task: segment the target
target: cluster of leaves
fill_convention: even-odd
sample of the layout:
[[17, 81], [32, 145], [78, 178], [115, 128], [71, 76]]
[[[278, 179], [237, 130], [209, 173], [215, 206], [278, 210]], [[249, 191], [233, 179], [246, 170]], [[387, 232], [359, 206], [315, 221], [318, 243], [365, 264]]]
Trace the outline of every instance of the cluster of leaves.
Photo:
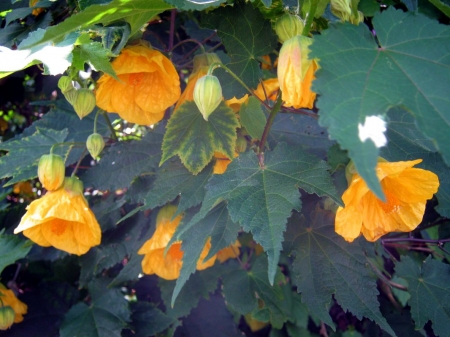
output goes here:
[[[351, 335], [372, 336], [450, 335], [450, 270], [446, 245], [450, 213], [450, 122], [448, 94], [450, 87], [450, 29], [448, 25], [449, 5], [437, 0], [428, 3], [360, 0], [358, 9], [364, 13], [367, 22], [358, 26], [336, 22], [326, 0], [297, 1], [281, 0], [233, 1], [211, 0], [41, 0], [31, 9], [27, 0], [1, 2], [0, 71], [2, 94], [13, 76], [28, 84], [32, 75], [34, 91], [14, 101], [6, 95], [1, 100], [1, 117], [13, 131], [0, 144], [0, 177], [3, 181], [1, 207], [0, 260], [1, 282], [21, 291], [20, 299], [29, 306], [25, 320], [0, 335], [82, 336], [211, 336], [254, 335], [256, 321], [266, 327], [258, 335], [283, 336]], [[175, 115], [149, 129], [99, 117], [96, 130], [109, 141], [98, 162], [92, 160], [81, 147], [58, 146], [55, 151], [66, 158], [68, 172], [81, 160], [79, 175], [90, 195], [89, 199], [103, 232], [102, 244], [80, 257], [36, 245], [12, 233], [24, 211], [24, 202], [41, 194], [37, 184], [31, 197], [12, 197], [11, 188], [15, 183], [35, 180], [38, 160], [56, 143], [83, 143], [94, 130], [94, 113], [81, 120], [57, 90], [56, 79], [42, 87], [37, 83], [69, 69], [72, 74], [87, 70], [115, 75], [110, 62], [130, 40], [138, 37], [150, 41], [154, 47], [169, 53], [180, 74], [190, 74], [192, 57], [199, 50], [193, 39], [217, 53], [223, 61], [248, 87], [255, 89], [261, 80], [277, 76], [272, 70], [261, 70], [262, 57], [270, 54], [273, 61], [280, 47], [271, 25], [286, 9], [297, 10], [304, 19], [314, 7], [314, 39], [310, 56], [320, 59], [320, 68], [312, 87], [319, 95], [314, 111], [284, 109], [276, 116], [268, 134], [264, 157], [254, 151], [266, 127], [271, 106], [250, 97], [236, 116], [223, 102], [206, 123], [194, 103], [184, 103]], [[349, 244], [334, 232], [334, 213], [346, 184], [344, 168], [351, 158], [363, 178], [378, 197], [383, 194], [374, 170], [379, 155], [391, 161], [423, 158], [420, 166], [439, 175], [440, 189], [426, 213], [422, 224], [411, 234], [392, 234], [389, 240], [369, 244], [362, 238]], [[155, 213], [167, 203], [173, 203], [186, 215], [173, 240], [182, 240], [183, 266], [176, 282], [141, 275], [141, 257], [136, 252], [155, 230]], [[208, 258], [238, 240], [242, 244], [240, 258], [195, 273], [196, 263], [208, 237], [212, 246]], [[381, 116], [387, 123], [387, 145], [381, 148], [361, 139], [357, 128], [371, 115]], [[216, 150], [233, 157], [238, 130], [245, 133], [247, 150], [232, 161], [223, 175], [214, 175], [211, 158]], [[215, 74], [221, 79], [224, 98], [241, 97], [248, 92], [226, 72], [220, 69]], [[26, 114], [27, 126], [24, 130], [2, 116], [13, 106], [19, 116], [26, 96], [33, 99], [34, 112]], [[35, 8], [45, 9], [36, 16], [31, 14]], [[43, 64], [42, 74], [35, 64]]]

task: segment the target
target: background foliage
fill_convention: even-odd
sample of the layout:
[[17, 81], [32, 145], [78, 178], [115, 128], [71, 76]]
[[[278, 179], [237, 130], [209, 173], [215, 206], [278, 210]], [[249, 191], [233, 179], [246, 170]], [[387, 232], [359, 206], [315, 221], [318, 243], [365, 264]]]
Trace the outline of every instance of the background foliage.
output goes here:
[[[30, 7], [28, 0], [0, 1], [0, 128], [1, 140], [0, 262], [1, 282], [19, 293], [19, 298], [29, 306], [23, 322], [0, 332], [0, 336], [212, 336], [283, 336], [450, 336], [450, 272], [449, 268], [450, 214], [450, 99], [450, 4], [445, 0], [364, 0], [351, 2], [365, 15], [363, 24], [341, 23], [331, 12], [328, 0], [211, 0], [41, 0]], [[103, 231], [102, 243], [81, 257], [31, 244], [24, 236], [12, 234], [28, 204], [44, 192], [36, 178], [38, 159], [58, 142], [84, 142], [93, 131], [94, 113], [80, 120], [57, 87], [57, 79], [68, 68], [72, 74], [98, 79], [101, 71], [115, 76], [110, 62], [130, 40], [144, 39], [170, 57], [184, 82], [192, 71], [192, 58], [201, 51], [198, 44], [213, 52], [252, 90], [263, 80], [276, 77], [275, 60], [281, 47], [272, 25], [286, 11], [295, 12], [312, 24], [311, 56], [321, 61], [312, 89], [319, 94], [314, 110], [281, 108], [268, 134], [263, 169], [255, 150], [262, 135], [271, 106], [252, 97], [236, 113], [223, 102], [206, 123], [193, 102], [182, 105], [174, 116], [169, 108], [163, 121], [151, 128], [130, 124], [109, 113], [114, 133], [101, 115], [96, 126], [108, 144], [98, 160], [93, 160], [82, 147], [58, 146], [56, 152], [65, 158], [69, 175], [81, 157], [78, 174], [86, 188], [86, 195]], [[361, 237], [350, 244], [334, 232], [334, 212], [346, 187], [345, 166], [351, 159], [371, 189], [381, 198], [382, 191], [374, 170], [379, 155], [390, 161], [424, 159], [419, 166], [439, 175], [440, 190], [428, 204], [422, 224], [410, 233], [392, 233], [371, 244]], [[186, 215], [173, 240], [182, 240], [183, 264], [180, 277], [173, 282], [142, 274], [140, 248], [154, 233], [157, 210], [170, 202]], [[210, 257], [239, 239], [241, 246], [240, 257], [198, 272], [195, 265], [207, 239], [211, 237]], [[359, 138], [358, 125], [374, 114], [387, 121], [387, 145], [380, 148]], [[213, 175], [213, 152], [222, 152], [232, 159], [238, 137], [245, 138], [246, 150], [233, 160], [223, 175]], [[224, 98], [242, 97], [248, 91], [223, 69], [215, 71], [222, 85]], [[37, 8], [43, 9], [37, 16], [31, 13]]]

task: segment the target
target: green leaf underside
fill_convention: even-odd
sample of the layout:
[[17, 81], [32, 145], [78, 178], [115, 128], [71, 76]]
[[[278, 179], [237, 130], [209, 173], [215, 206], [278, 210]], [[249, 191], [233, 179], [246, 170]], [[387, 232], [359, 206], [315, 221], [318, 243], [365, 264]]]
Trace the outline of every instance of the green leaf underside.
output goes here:
[[14, 235], [6, 235], [0, 234], [0, 274], [4, 268], [22, 258], [26, 256], [30, 250], [32, 246], [28, 240], [25, 241]]
[[200, 204], [203, 200], [205, 193], [205, 187], [212, 174], [213, 165], [208, 166], [197, 175], [194, 175], [186, 169], [178, 159], [164, 163], [156, 172], [156, 179], [151, 188], [146, 195], [144, 199], [145, 204], [141, 209], [152, 209], [158, 206], [161, 206], [168, 202], [174, 200], [178, 195], [180, 198], [177, 209], [177, 215], [187, 209]]
[[234, 156], [234, 150], [237, 137], [235, 128], [239, 127], [239, 123], [232, 109], [222, 102], [210, 116], [206, 122], [193, 101], [186, 101], [178, 108], [176, 113], [169, 120], [163, 142], [162, 149], [163, 153], [160, 165], [177, 154], [187, 169], [194, 174], [197, 174], [204, 169], [211, 160], [215, 152], [219, 152], [225, 155], [231, 160]]
[[252, 96], [248, 100], [248, 101], [242, 104], [239, 115], [242, 126], [245, 127], [249, 135], [254, 139], [258, 139], [260, 140], [266, 124], [266, 116], [262, 110], [259, 100]]
[[337, 29], [332, 27], [320, 36], [316, 36], [312, 48], [312, 56], [320, 59], [321, 70], [317, 74], [317, 79], [313, 84], [313, 90], [320, 94], [317, 105], [320, 110], [320, 124], [327, 127], [331, 138], [337, 140], [343, 149], [347, 149], [357, 168], [359, 173], [378, 197], [382, 198], [383, 194], [374, 169], [379, 151], [371, 139], [361, 142], [358, 132], [358, 124], [364, 124], [366, 116], [384, 116], [390, 106], [403, 106], [413, 114], [417, 121], [419, 128], [426, 136], [435, 141], [446, 162], [450, 164], [450, 116], [448, 112], [448, 88], [450, 84], [450, 27], [439, 24], [420, 14], [405, 13], [392, 7], [380, 14], [375, 14], [373, 25], [382, 48], [378, 48], [375, 40], [365, 25], [341, 25]]
[[395, 161], [423, 159], [423, 162], [414, 167], [429, 170], [438, 175], [440, 185], [436, 194], [439, 204], [435, 209], [443, 216], [450, 217], [450, 177], [448, 173], [448, 167], [444, 162], [440, 154], [436, 152], [433, 142], [425, 137], [416, 127], [413, 116], [409, 113], [399, 108], [395, 108], [388, 111], [389, 127], [386, 134], [389, 141], [387, 147], [382, 147], [380, 155], [388, 161]]
[[92, 297], [92, 304], [89, 306], [81, 302], [72, 307], [66, 315], [60, 330], [60, 337], [84, 336], [89, 337], [120, 337], [122, 329], [125, 327], [130, 315], [128, 304], [120, 290], [121, 289], [107, 289], [99, 280], [88, 288]]
[[[231, 60], [227, 65], [239, 78], [252, 88], [256, 88], [261, 77], [261, 72], [259, 63], [256, 58], [269, 54], [277, 46], [277, 38], [271, 26], [270, 21], [264, 19], [263, 15], [259, 11], [254, 9], [251, 3], [247, 3], [243, 2], [237, 2], [232, 6], [222, 7], [208, 14], [201, 23], [205, 28], [216, 29], [219, 37], [221, 37], [223, 43]], [[239, 98], [243, 96], [248, 92], [232, 77], [220, 69], [213, 72], [220, 80], [225, 99], [229, 99], [235, 96]]]
[[[18, 181], [30, 179], [37, 176], [37, 165], [41, 156], [50, 152], [50, 149], [54, 144], [63, 142], [66, 138], [69, 130], [65, 129], [60, 131], [42, 128], [36, 128], [36, 131], [31, 135], [18, 140], [12, 139], [11, 141], [0, 143], [0, 150], [8, 151], [8, 154], [0, 158], [0, 178], [14, 177], [5, 186], [10, 185]], [[57, 148], [54, 153], [60, 154], [65, 158], [68, 148], [66, 147], [64, 152]], [[18, 175], [20, 178], [16, 179]]]
[[233, 222], [230, 217], [225, 203], [221, 203], [207, 214], [205, 218], [194, 224], [190, 222], [188, 226], [180, 225], [174, 237], [182, 241], [183, 263], [173, 294], [172, 301], [173, 306], [177, 297], [183, 287], [189, 278], [191, 274], [195, 272], [197, 262], [209, 237], [211, 237], [211, 249], [204, 261], [208, 261], [212, 257], [221, 249], [227, 247], [236, 241], [240, 226]]
[[42, 39], [35, 41], [31, 44], [21, 46], [22, 49], [49, 42], [53, 42], [63, 40], [64, 36], [79, 29], [85, 28], [98, 23], [108, 24], [114, 21], [125, 20], [131, 25], [131, 36], [135, 33], [147, 22], [153, 17], [164, 11], [173, 8], [162, 0], [152, 0], [150, 6], [148, 0], [115, 0], [105, 5], [94, 5], [87, 8], [83, 11], [67, 18], [61, 23], [55, 26], [49, 27], [46, 31]]
[[278, 262], [286, 221], [293, 209], [300, 211], [301, 205], [299, 187], [310, 193], [314, 193], [323, 196], [329, 196], [338, 203], [342, 203], [337, 195], [325, 163], [316, 157], [303, 151], [297, 147], [291, 146], [281, 142], [272, 152], [267, 152], [265, 158], [265, 170], [260, 169], [257, 156], [252, 152], [245, 153], [234, 159], [223, 175], [217, 175], [212, 178], [207, 186], [207, 192], [201, 210], [193, 219], [193, 223], [202, 219], [215, 204], [222, 200], [228, 201], [228, 207], [232, 220], [240, 223], [245, 231], [252, 232], [255, 240], [262, 245], [269, 258], [269, 281], [273, 282]]
[[81, 177], [86, 187], [92, 186], [104, 190], [113, 190], [130, 186], [134, 178], [142, 174], [153, 172], [157, 166], [160, 159], [160, 151], [162, 140], [162, 134], [159, 129], [145, 135], [140, 141], [122, 142], [111, 147], [105, 155], [101, 159], [98, 165], [90, 169]]
[[416, 325], [416, 329], [420, 329], [430, 320], [432, 320], [432, 327], [435, 334], [441, 337], [446, 337], [450, 336], [450, 284], [447, 279], [450, 274], [450, 266], [433, 259], [429, 256], [421, 265], [413, 261], [410, 257], [406, 256], [397, 264], [395, 269], [398, 276], [408, 280], [408, 292], [412, 295], [409, 301], [412, 317]]
[[293, 251], [296, 257], [294, 264], [294, 281], [302, 295], [302, 300], [314, 315], [330, 326], [334, 326], [329, 313], [333, 296], [344, 310], [348, 310], [359, 319], [366, 317], [376, 322], [382, 329], [395, 336], [393, 331], [379, 311], [379, 304], [377, 300], [378, 292], [375, 279], [371, 277], [370, 271], [366, 266], [366, 258], [358, 242], [348, 243], [334, 232], [334, 213], [318, 210], [312, 214], [311, 219], [307, 219], [301, 215], [296, 214], [290, 219], [288, 229], [285, 236], [285, 246], [286, 252]]
[[216, 7], [225, 2], [227, 0], [197, 0], [193, 1], [189, 0], [166, 0], [164, 1], [168, 3], [181, 10], [202, 10], [211, 7]]

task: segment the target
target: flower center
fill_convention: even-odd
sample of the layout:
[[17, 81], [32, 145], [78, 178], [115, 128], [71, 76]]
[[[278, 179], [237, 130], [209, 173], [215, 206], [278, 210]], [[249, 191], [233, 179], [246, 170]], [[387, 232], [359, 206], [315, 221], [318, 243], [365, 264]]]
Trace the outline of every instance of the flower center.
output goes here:
[[62, 235], [65, 231], [67, 227], [67, 223], [65, 221], [59, 220], [55, 220], [53, 221], [52, 221], [50, 230], [55, 234], [58, 236]]
[[133, 73], [129, 75], [128, 83], [133, 86], [138, 86], [142, 81], [144, 77], [144, 73]]
[[386, 202], [382, 202], [381, 200], [377, 199], [379, 205], [383, 210], [385, 213], [389, 214], [393, 212], [399, 212], [400, 208], [400, 202], [398, 198], [390, 192], [385, 190], [384, 191], [386, 198]]
[[180, 262], [182, 258], [184, 253], [185, 252], [181, 251], [181, 244], [179, 243], [174, 243], [170, 248], [168, 252], [169, 255], [170, 253], [171, 258], [175, 260], [180, 260]]

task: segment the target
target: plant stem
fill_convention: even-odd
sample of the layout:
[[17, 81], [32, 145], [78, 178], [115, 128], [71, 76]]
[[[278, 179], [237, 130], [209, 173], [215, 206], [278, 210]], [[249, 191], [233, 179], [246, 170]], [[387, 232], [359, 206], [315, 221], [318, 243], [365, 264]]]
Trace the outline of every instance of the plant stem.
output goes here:
[[108, 127], [110, 130], [112, 138], [117, 142], [118, 140], [118, 138], [115, 131], [107, 114], [105, 110], [99, 109], [101, 114], [102, 114], [106, 122]]
[[369, 263], [373, 270], [382, 281], [386, 283], [392, 287], [402, 290], [406, 291], [408, 290], [407, 287], [404, 286], [400, 284], [394, 282], [390, 280], [375, 266], [373, 264], [369, 259], [367, 259], [368, 263]]
[[172, 51], [173, 47], [175, 30], [175, 20], [177, 11], [176, 9], [172, 9], [171, 14], [170, 24], [169, 43], [168, 50], [171, 51]]
[[186, 39], [184, 40], [179, 42], [170, 49], [171, 52], [178, 47], [183, 44], [188, 42], [192, 42], [197, 44], [202, 51], [202, 53], [204, 53], [206, 52], [204, 46], [198, 41], [194, 39]]
[[86, 147], [83, 151], [83, 152], [78, 161], [71, 175], [71, 177], [74, 177], [78, 169], [80, 164], [81, 164], [81, 162], [85, 156], [86, 154], [86, 149], [87, 151]]
[[98, 108], [94, 119], [94, 131], [92, 132], [97, 133], [97, 124], [98, 116], [100, 112], [100, 108], [99, 110]]
[[280, 110], [282, 103], [281, 92], [279, 92], [278, 95], [277, 100], [271, 111], [265, 126], [261, 139], [259, 146], [259, 154], [262, 154], [262, 163], [260, 159], [260, 164], [264, 164], [263, 157], [265, 146], [265, 145], [270, 129], [277, 114]]
[[234, 79], [238, 82], [251, 94], [253, 94], [253, 92], [237, 75], [226, 66], [219, 62], [215, 62], [209, 66], [208, 73], [206, 74], [211, 75], [215, 68], [220, 67], [224, 68]]
[[303, 29], [302, 34], [304, 36], [308, 36], [310, 31], [311, 27], [314, 17], [315, 13], [317, 8], [318, 0], [312, 0], [311, 3], [310, 11], [308, 12], [305, 25]]

